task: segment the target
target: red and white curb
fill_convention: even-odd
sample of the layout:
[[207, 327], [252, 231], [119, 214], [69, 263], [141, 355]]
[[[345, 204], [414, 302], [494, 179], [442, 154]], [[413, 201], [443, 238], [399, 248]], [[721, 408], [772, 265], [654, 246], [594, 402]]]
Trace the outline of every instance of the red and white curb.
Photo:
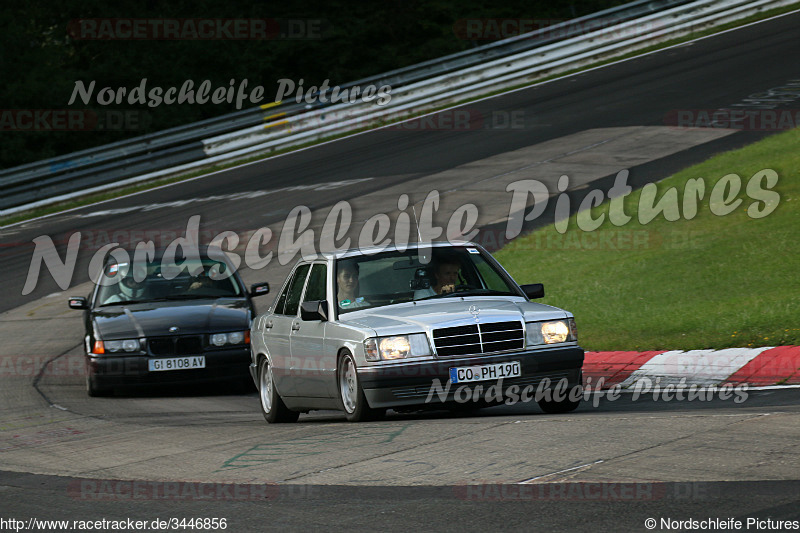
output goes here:
[[762, 386], [800, 384], [800, 346], [781, 346], [754, 348], [735, 348], [719, 350], [659, 351], [636, 352], [632, 351], [586, 352], [583, 370], [585, 382], [596, 388], [599, 379], [603, 378], [603, 388], [609, 388], [618, 384], [624, 389], [633, 387], [637, 381], [646, 378], [652, 381], [660, 379], [660, 385], [679, 384], [707, 386], [727, 384], [748, 384], [752, 386]]

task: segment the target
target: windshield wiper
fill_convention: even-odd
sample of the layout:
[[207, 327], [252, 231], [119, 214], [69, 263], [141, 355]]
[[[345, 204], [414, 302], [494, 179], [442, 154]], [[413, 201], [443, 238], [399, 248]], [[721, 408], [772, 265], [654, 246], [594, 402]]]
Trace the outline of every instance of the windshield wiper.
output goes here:
[[155, 300], [127, 300], [125, 301], [109, 302], [102, 304], [96, 307], [102, 307], [120, 305], [127, 305], [150, 302]]
[[219, 295], [197, 294], [180, 294], [178, 295], [173, 295], [166, 297], [158, 299], [162, 301], [177, 300], [205, 299], [212, 299], [225, 298], [232, 297], [227, 295], [223, 296]]

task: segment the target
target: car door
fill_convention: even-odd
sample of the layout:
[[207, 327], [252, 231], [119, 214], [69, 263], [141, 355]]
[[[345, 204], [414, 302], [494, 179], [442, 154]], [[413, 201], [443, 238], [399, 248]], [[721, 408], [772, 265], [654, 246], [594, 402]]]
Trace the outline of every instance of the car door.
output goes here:
[[[298, 396], [307, 397], [328, 397], [328, 391], [326, 380], [332, 371], [330, 367], [335, 367], [335, 361], [327, 361], [324, 356], [324, 345], [326, 328], [329, 322], [318, 320], [302, 320], [299, 316], [293, 323], [290, 344], [294, 381]], [[302, 301], [326, 300], [328, 271], [326, 263], [316, 263], [312, 266]]]
[[305, 263], [297, 266], [276, 302], [273, 312], [266, 317], [263, 326], [263, 339], [273, 364], [273, 376], [279, 393], [283, 396], [298, 396], [292, 373], [292, 364], [290, 346], [290, 339], [294, 322], [298, 319], [299, 302], [311, 264]]

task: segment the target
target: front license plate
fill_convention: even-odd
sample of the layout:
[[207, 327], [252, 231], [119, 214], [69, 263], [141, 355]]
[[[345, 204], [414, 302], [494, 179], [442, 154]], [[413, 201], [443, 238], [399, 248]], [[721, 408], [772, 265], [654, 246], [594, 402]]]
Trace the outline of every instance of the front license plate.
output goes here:
[[521, 368], [519, 360], [511, 362], [465, 367], [453, 367], [449, 369], [451, 383], [470, 382], [493, 380], [504, 378], [521, 377]]
[[149, 371], [168, 371], [175, 370], [198, 369], [205, 368], [205, 356], [190, 356], [188, 357], [175, 358], [153, 359], [149, 360], [148, 363]]

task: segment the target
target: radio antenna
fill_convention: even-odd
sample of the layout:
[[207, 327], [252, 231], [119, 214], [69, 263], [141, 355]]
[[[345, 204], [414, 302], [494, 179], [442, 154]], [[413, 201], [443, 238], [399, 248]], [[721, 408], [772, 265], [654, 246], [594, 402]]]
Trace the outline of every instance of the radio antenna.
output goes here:
[[415, 208], [415, 207], [412, 203], [412, 211], [414, 215], [414, 219], [417, 233], [418, 243], [419, 245], [422, 241], [422, 239], [420, 231], [419, 224]]
[[414, 215], [415, 222], [417, 230], [418, 245], [417, 250], [419, 261], [423, 264], [427, 265], [431, 260], [431, 255], [432, 249], [429, 245], [424, 249], [419, 246], [422, 244], [422, 238], [416, 212], [414, 204], [412, 206], [412, 211]]

